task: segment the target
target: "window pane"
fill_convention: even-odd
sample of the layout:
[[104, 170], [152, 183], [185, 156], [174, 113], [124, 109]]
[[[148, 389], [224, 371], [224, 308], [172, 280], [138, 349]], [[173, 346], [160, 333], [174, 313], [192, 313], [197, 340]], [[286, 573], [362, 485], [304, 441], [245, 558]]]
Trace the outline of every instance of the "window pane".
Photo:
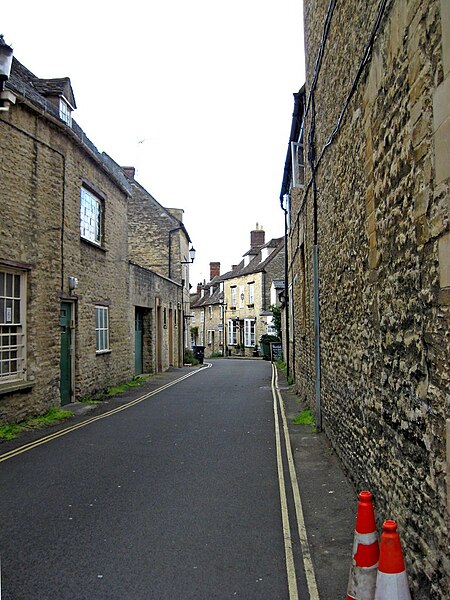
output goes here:
[[5, 275], [3, 272], [0, 272], [0, 296], [2, 296], [4, 295], [4, 291]]
[[19, 275], [15, 275], [14, 278], [14, 297], [16, 298], [20, 298], [20, 277]]
[[13, 321], [14, 323], [19, 324], [20, 322], [20, 300], [14, 300], [13, 303], [13, 310], [14, 314]]
[[9, 273], [6, 273], [6, 294], [4, 294], [8, 297], [12, 297], [12, 289], [13, 279], [13, 275]]

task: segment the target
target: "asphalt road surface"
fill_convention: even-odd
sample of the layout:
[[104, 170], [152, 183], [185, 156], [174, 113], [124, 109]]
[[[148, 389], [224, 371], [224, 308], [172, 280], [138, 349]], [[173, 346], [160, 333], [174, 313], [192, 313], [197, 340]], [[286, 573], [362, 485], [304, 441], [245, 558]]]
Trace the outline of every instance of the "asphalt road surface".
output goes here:
[[[271, 364], [264, 361], [219, 360], [210, 368], [205, 368], [133, 406], [0, 462], [0, 524], [1, 600], [186, 600], [238, 599], [285, 600], [290, 598], [279, 486], [275, 437]], [[296, 573], [300, 588], [305, 585], [304, 574]], [[296, 553], [301, 545], [293, 541]], [[308, 591], [299, 597], [308, 598]]]

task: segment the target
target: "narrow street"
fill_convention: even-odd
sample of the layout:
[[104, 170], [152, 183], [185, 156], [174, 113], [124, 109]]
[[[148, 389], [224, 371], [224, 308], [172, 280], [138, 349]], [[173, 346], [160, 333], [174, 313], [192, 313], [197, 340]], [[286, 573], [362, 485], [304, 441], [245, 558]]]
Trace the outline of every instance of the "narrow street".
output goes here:
[[[295, 499], [290, 492], [280, 494], [278, 462], [289, 489], [289, 461], [284, 448], [282, 415], [274, 418], [271, 364], [264, 361], [219, 360], [183, 378], [116, 413], [86, 420], [87, 424], [62, 435], [42, 431], [41, 439], [50, 441], [31, 448], [19, 446], [8, 455], [0, 446], [0, 516], [1, 600], [82, 600], [119, 599], [199, 600], [237, 598], [276, 600], [316, 597], [314, 574], [304, 575], [311, 563], [304, 559], [297, 527]], [[274, 431], [281, 430], [278, 444]]]

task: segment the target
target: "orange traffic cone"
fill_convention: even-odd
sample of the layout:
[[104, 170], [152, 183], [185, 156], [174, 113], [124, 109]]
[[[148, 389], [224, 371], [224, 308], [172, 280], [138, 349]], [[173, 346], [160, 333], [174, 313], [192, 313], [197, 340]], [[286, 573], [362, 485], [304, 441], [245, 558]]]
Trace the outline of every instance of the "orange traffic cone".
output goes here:
[[383, 529], [381, 539], [378, 572], [376, 582], [375, 600], [411, 600], [408, 582], [403, 557], [399, 535], [397, 531], [397, 523], [392, 520], [386, 520], [383, 525]]
[[350, 572], [346, 600], [374, 600], [376, 579], [379, 554], [379, 548], [372, 499], [372, 495], [370, 491], [362, 491], [359, 495], [353, 550], [353, 560]]

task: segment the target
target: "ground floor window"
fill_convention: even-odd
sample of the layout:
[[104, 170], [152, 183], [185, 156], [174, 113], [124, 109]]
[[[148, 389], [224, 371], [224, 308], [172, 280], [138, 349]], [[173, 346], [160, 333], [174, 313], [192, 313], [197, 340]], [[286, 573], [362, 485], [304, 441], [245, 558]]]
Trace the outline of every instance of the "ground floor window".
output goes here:
[[109, 351], [109, 311], [108, 307], [102, 306], [95, 306], [95, 318], [96, 340], [96, 352], [99, 353]]
[[208, 345], [212, 345], [213, 344], [214, 330], [208, 330], [207, 333], [207, 341]]
[[0, 383], [23, 380], [25, 376], [25, 363], [26, 359], [25, 342], [26, 288], [26, 274], [21, 271], [0, 268]]
[[245, 347], [255, 347], [255, 319], [244, 319], [244, 343]]
[[229, 321], [228, 319], [228, 345], [236, 345], [237, 343], [237, 321], [235, 320], [230, 319]]

